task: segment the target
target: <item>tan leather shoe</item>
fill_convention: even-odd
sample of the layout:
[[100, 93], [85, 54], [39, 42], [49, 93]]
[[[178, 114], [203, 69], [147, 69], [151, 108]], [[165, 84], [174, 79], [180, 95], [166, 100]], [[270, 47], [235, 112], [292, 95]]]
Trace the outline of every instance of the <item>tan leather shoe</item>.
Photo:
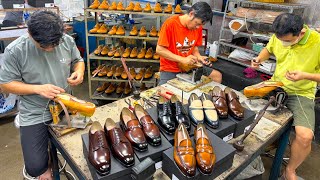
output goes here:
[[155, 60], [159, 60], [160, 58], [160, 57], [156, 52], [153, 56], [154, 61]]
[[172, 5], [170, 4], [168, 4], [164, 11], [166, 13], [172, 13]]
[[111, 77], [115, 74], [117, 66], [116, 68], [116, 65], [113, 65], [110, 70], [107, 74], [107, 77]]
[[131, 48], [129, 47], [127, 48], [126, 48], [122, 56], [124, 57], [122, 58], [128, 58], [129, 57], [131, 52]]
[[108, 35], [115, 35], [117, 31], [117, 27], [114, 25], [108, 33]]
[[134, 7], [133, 11], [138, 12], [142, 12], [143, 9], [142, 8], [139, 2], [137, 2]]
[[97, 29], [97, 33], [102, 34], [106, 34], [108, 32], [108, 28], [106, 24], [102, 24], [99, 29], [98, 31]]
[[125, 30], [123, 26], [122, 25], [117, 29], [116, 34], [117, 35], [125, 35]]
[[124, 68], [121, 64], [121, 66], [117, 67], [115, 72], [114, 75], [116, 77], [122, 76], [121, 75], [124, 70]]
[[156, 28], [153, 26], [151, 27], [153, 28], [151, 28], [149, 36], [152, 37], [156, 37], [158, 33]]
[[126, 72], [126, 71], [123, 70], [121, 74], [121, 78], [123, 79], [127, 79], [128, 77], [128, 76]]
[[88, 7], [91, 9], [97, 9], [98, 8], [100, 4], [99, 0], [94, 0], [93, 3]]
[[127, 6], [125, 10], [128, 11], [133, 11], [134, 7], [134, 4], [131, 0], [128, 6]]
[[113, 57], [117, 58], [121, 57], [120, 47], [119, 49], [118, 47]]
[[157, 36], [160, 37], [160, 31], [158, 31]]
[[130, 54], [130, 58], [136, 58], [138, 54], [138, 52], [137, 47], [134, 47]]
[[163, 11], [160, 3], [156, 3], [155, 7], [154, 8], [154, 12], [157, 13], [162, 13], [162, 11]]
[[108, 10], [117, 10], [117, 3], [116, 2], [112, 2], [112, 3]]
[[118, 86], [116, 90], [116, 93], [119, 94], [124, 92], [125, 86], [125, 82], [121, 82]]
[[94, 50], [94, 54], [96, 55], [100, 55], [101, 52], [103, 48], [103, 45], [99, 45], [97, 48], [97, 49]]
[[144, 79], [147, 79], [152, 77], [153, 75], [153, 71], [151, 66], [147, 68], [145, 74], [144, 75]]
[[129, 68], [131, 69], [129, 70], [131, 75], [134, 80], [136, 76], [135, 68], [131, 67], [133, 68]]
[[129, 83], [126, 82], [125, 91], [124, 89], [124, 94], [127, 95], [131, 93], [132, 92], [132, 88], [130, 87]]
[[174, 13], [175, 11], [175, 14], [181, 14], [182, 12], [182, 10], [179, 4], [175, 7]]
[[147, 35], [146, 27], [144, 26], [142, 26], [139, 32], [139, 36], [144, 37], [148, 36]]
[[138, 30], [136, 26], [134, 25], [131, 31], [130, 32], [130, 36], [137, 36], [138, 34]]
[[107, 56], [109, 51], [110, 51], [110, 49], [108, 45], [105, 45], [102, 50], [100, 54], [103, 56]]
[[117, 6], [117, 10], [120, 11], [124, 11], [126, 9], [123, 7], [123, 3], [120, 1]]
[[99, 86], [96, 90], [97, 92], [101, 92], [106, 90], [110, 84], [110, 82], [107, 82], [103, 83], [103, 85]]
[[151, 12], [152, 8], [149, 2], [145, 5], [147, 6], [143, 9], [143, 11], [148, 13]]
[[89, 30], [89, 33], [97, 33], [98, 29], [99, 30], [101, 26], [101, 24], [97, 23], [94, 27], [93, 29]]
[[110, 6], [107, 0], [103, 0], [103, 1], [98, 8], [98, 9], [107, 10], [108, 10], [108, 9]]
[[112, 83], [111, 83], [107, 89], [105, 91], [106, 94], [110, 94], [114, 92], [116, 89], [116, 85]]
[[144, 48], [142, 48], [139, 53], [137, 57], [139, 59], [140, 59], [144, 58], [146, 53], [146, 49]]
[[102, 64], [98, 66], [95, 70], [91, 72], [92, 75], [96, 74], [96, 73], [101, 71], [101, 70], [105, 65], [106, 64]]
[[108, 53], [109, 58], [110, 57], [114, 56], [114, 55], [116, 52], [116, 47], [112, 47], [112, 48]]
[[141, 68], [141, 69], [138, 74], [137, 74], [135, 78], [136, 80], [140, 80], [144, 77], [146, 70], [145, 68]]
[[100, 71], [98, 74], [99, 78], [100, 77], [106, 76], [109, 71], [110, 71], [110, 67], [108, 66], [104, 66]]
[[152, 48], [149, 48], [146, 53], [145, 55], [145, 59], [151, 59], [153, 56], [153, 52]]

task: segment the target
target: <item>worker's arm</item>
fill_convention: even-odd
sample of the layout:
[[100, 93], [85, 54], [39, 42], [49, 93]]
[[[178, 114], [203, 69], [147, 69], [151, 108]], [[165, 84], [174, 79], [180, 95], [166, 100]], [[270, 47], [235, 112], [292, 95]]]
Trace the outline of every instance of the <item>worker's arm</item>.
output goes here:
[[85, 65], [83, 61], [80, 61], [75, 64], [73, 69], [74, 71], [68, 79], [67, 77], [67, 82], [72, 86], [74, 86], [82, 83], [83, 82], [83, 78], [85, 69]]
[[257, 57], [252, 60], [252, 62], [251, 66], [254, 68], [259, 68], [259, 65], [264, 61], [269, 59], [270, 58], [270, 54], [268, 50], [266, 49], [268, 48], [264, 48]]
[[193, 51], [193, 55], [197, 57], [197, 60], [202, 62], [204, 64], [208, 65], [211, 63], [209, 61], [205, 61], [209, 58], [206, 56], [202, 56], [199, 51], [199, 48], [196, 46]]
[[160, 55], [162, 57], [169, 60], [179, 63], [190, 64], [190, 65], [195, 63], [197, 61], [197, 57], [193, 55], [190, 55], [186, 57], [183, 57], [175, 54], [170, 51], [165, 47], [158, 45], [157, 45], [156, 49], [156, 53]]
[[320, 74], [318, 73], [310, 73], [299, 71], [289, 71], [286, 73], [286, 77], [288, 80], [295, 81], [303, 80], [304, 79], [317, 82], [319, 83], [320, 81]]

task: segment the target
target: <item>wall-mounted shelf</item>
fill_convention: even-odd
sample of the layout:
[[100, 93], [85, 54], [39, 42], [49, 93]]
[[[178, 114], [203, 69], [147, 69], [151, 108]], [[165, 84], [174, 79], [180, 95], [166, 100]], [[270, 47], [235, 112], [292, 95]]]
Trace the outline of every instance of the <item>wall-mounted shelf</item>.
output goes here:
[[[99, 60], [114, 61], [121, 61], [121, 58], [117, 58], [104, 56], [97, 56], [91, 53], [89, 56], [89, 59], [95, 60]], [[130, 58], [126, 58], [124, 59], [128, 62], [140, 62], [145, 63], [143, 62], [148, 63], [159, 63], [160, 60], [148, 59], [142, 59]]]

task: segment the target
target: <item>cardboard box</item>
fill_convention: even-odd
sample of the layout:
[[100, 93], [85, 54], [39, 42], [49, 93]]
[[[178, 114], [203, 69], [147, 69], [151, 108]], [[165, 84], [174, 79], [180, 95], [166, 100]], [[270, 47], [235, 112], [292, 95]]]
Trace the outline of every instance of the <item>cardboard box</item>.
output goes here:
[[53, 7], [54, 5], [54, 0], [28, 0], [28, 4], [31, 6], [36, 7]]
[[232, 139], [233, 138], [236, 127], [236, 123], [228, 118], [226, 119], [219, 119], [219, 127], [215, 129], [212, 128], [207, 125], [206, 126], [208, 130], [225, 141], [228, 141]]
[[[123, 166], [118, 160], [113, 157], [112, 153], [110, 154], [111, 156], [111, 169], [109, 174], [105, 176], [101, 176], [97, 173], [95, 169], [91, 164], [88, 159], [89, 143], [89, 135], [87, 134], [83, 134], [82, 136], [81, 134], [83, 145], [83, 151], [84, 157], [86, 160], [91, 174], [93, 178], [93, 179], [104, 180], [111, 180], [119, 178], [122, 180], [129, 180], [133, 179], [131, 177], [132, 166], [128, 168]], [[140, 162], [138, 158], [138, 157], [135, 156], [135, 165], [139, 164]]]
[[2, 3], [2, 7], [5, 9], [21, 8], [24, 8], [24, 2], [25, 4], [24, 0], [2, 0], [1, 3]]
[[255, 118], [256, 114], [255, 112], [248, 109], [244, 108], [245, 109], [244, 114], [244, 119], [240, 121], [235, 119], [229, 115], [229, 119], [236, 123], [236, 128], [234, 134], [234, 138], [235, 138], [243, 134], [244, 134], [245, 130], [249, 129], [250, 126]]

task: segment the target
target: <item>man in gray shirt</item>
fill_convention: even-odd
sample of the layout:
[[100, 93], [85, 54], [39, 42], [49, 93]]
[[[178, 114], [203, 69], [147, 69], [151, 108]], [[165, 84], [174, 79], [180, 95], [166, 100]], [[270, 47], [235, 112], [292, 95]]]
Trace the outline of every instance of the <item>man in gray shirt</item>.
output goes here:
[[5, 50], [3, 61], [0, 71], [0, 88], [6, 92], [20, 95], [19, 117], [20, 121], [20, 137], [26, 169], [28, 174], [39, 179], [52, 179], [51, 170], [48, 166], [48, 124], [52, 118], [47, 106], [49, 101], [54, 98], [58, 94], [66, 91], [69, 85], [73, 86], [82, 83], [85, 67], [84, 63], [72, 37], [64, 34], [63, 23], [58, 15], [50, 11], [38, 11], [32, 15], [27, 23], [28, 27], [28, 34], [21, 37], [11, 43]]

